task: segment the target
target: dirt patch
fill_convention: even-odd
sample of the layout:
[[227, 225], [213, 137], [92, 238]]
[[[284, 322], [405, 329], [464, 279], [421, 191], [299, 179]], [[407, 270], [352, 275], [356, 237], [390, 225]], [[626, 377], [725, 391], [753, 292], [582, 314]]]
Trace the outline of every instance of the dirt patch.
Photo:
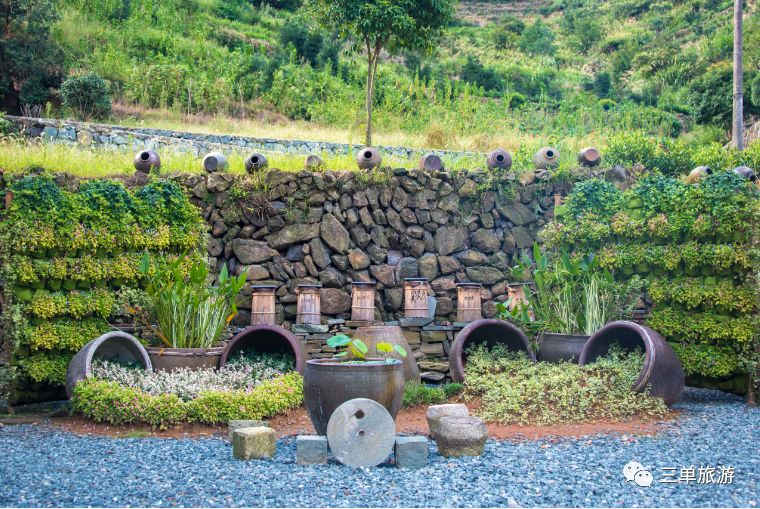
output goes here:
[[[636, 419], [620, 422], [599, 421], [576, 424], [569, 424], [545, 426], [487, 423], [490, 438], [502, 440], [530, 440], [569, 437], [580, 437], [599, 434], [634, 435], [651, 436], [661, 431], [673, 420], [678, 417], [678, 412], [671, 412], [667, 418], [654, 420]], [[114, 426], [96, 423], [78, 416], [55, 418], [46, 421], [40, 418], [39, 423], [48, 422], [54, 426], [76, 434], [86, 434], [128, 438], [134, 437], [180, 438], [217, 436], [227, 437], [227, 425], [214, 426], [195, 424], [185, 424], [174, 426], [166, 430], [156, 430], [147, 425], [136, 425]], [[279, 437], [307, 434], [316, 434], [305, 407], [300, 407], [283, 414], [278, 415], [269, 420], [270, 425], [276, 430]], [[396, 420], [397, 433], [428, 435], [425, 405], [402, 409]]]

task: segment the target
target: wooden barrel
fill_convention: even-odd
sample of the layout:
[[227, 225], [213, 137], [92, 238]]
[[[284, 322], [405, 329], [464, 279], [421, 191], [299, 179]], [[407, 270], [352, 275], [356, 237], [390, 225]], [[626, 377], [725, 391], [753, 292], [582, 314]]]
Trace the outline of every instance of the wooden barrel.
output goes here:
[[264, 324], [276, 325], [275, 300], [275, 291], [277, 287], [274, 285], [257, 285], [252, 288], [252, 297], [251, 320], [251, 325]]
[[[525, 293], [525, 288], [528, 283], [512, 283], [507, 285], [507, 288], [509, 300], [508, 308], [511, 312], [519, 305], [529, 306], [529, 301]], [[532, 309], [528, 309], [528, 313], [531, 320], [534, 320], [534, 315]]]
[[650, 328], [630, 321], [615, 321], [604, 326], [590, 337], [586, 342], [580, 354], [579, 362], [581, 366], [592, 363], [598, 358], [605, 355], [613, 344], [617, 344], [626, 351], [631, 351], [637, 348], [643, 349], [645, 354], [644, 364], [638, 377], [631, 389], [636, 392], [647, 390], [653, 396], [662, 398], [665, 404], [671, 405], [679, 400], [685, 384], [685, 377], [682, 365], [674, 351], [661, 335]]
[[404, 305], [405, 317], [410, 318], [427, 318], [429, 315], [428, 293], [430, 289], [428, 279], [424, 278], [406, 278], [404, 281]]
[[146, 371], [152, 371], [152, 365], [148, 353], [135, 337], [123, 331], [113, 331], [102, 335], [83, 346], [74, 357], [70, 363], [67, 370], [65, 387], [67, 395], [71, 397], [75, 385], [80, 381], [90, 377], [93, 359], [97, 358], [124, 363], [139, 363]]
[[459, 283], [457, 286], [457, 322], [471, 322], [482, 318], [481, 297], [480, 299], [482, 286], [480, 283]]
[[376, 282], [370, 282], [354, 281], [352, 284], [352, 298], [351, 321], [374, 321], [375, 309], [374, 303]]
[[321, 318], [321, 302], [320, 291], [321, 285], [316, 285], [302, 284], [297, 286], [297, 314], [296, 323], [301, 324], [320, 324]]
[[[395, 359], [402, 361], [405, 380], [420, 383], [420, 372], [410, 346], [405, 337], [402, 330], [399, 326], [368, 326], [358, 327], [354, 333], [353, 338], [362, 340], [368, 347], [368, 357], [383, 357], [387, 355]], [[395, 351], [389, 354], [384, 354], [377, 351], [377, 343], [385, 343], [398, 344], [407, 351], [407, 356], [403, 357]]]

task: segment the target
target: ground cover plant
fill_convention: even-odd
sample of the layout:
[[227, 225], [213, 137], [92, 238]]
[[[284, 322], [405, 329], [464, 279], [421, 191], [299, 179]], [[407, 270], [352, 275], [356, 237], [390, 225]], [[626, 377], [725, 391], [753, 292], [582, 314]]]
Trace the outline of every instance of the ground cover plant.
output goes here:
[[11, 402], [21, 402], [36, 398], [55, 397], [60, 391], [65, 378], [66, 367], [73, 354], [89, 341], [110, 330], [109, 320], [117, 321], [127, 313], [127, 308], [145, 304], [144, 279], [138, 268], [144, 252], [151, 252], [159, 267], [182, 257], [183, 272], [200, 263], [199, 250], [206, 227], [197, 211], [176, 183], [156, 178], [135, 192], [126, 189], [122, 183], [108, 180], [83, 181], [74, 191], [59, 186], [49, 174], [26, 174], [9, 180], [7, 184], [13, 198], [0, 223], [0, 255], [5, 303], [10, 304], [3, 307], [3, 349], [11, 358], [3, 369], [4, 389]]
[[448, 400], [460, 394], [463, 389], [463, 385], [458, 383], [448, 383], [440, 385], [430, 385], [422, 383], [416, 383], [412, 381], [407, 381], [405, 385], [402, 403], [404, 407], [411, 407], [419, 405], [426, 405], [426, 406], [445, 403]]
[[185, 401], [197, 398], [202, 393], [208, 391], [222, 392], [229, 391], [238, 391], [249, 392], [255, 387], [266, 381], [293, 370], [294, 362], [292, 354], [282, 353], [256, 353], [252, 355], [239, 355], [231, 357], [225, 366], [219, 369], [198, 369], [180, 368], [169, 371], [146, 371], [140, 366], [125, 365], [115, 362], [96, 359], [93, 363], [92, 376], [99, 380], [118, 383], [122, 387], [136, 389], [153, 396], [172, 394]]
[[760, 328], [756, 269], [760, 255], [757, 243], [760, 212], [760, 195], [756, 186], [731, 171], [717, 171], [700, 182], [691, 186], [678, 179], [657, 173], [648, 174], [624, 192], [607, 182], [591, 180], [577, 184], [562, 209], [556, 212], [557, 221], [545, 228], [544, 237], [549, 246], [595, 252], [602, 267], [612, 272], [619, 281], [629, 281], [635, 277], [644, 279], [648, 297], [654, 305], [648, 324], [666, 337], [677, 353], [691, 382], [740, 391], [747, 388], [747, 373], [754, 373], [758, 366], [757, 348]]
[[262, 419], [301, 405], [303, 401], [302, 377], [295, 371], [263, 381], [247, 390], [218, 390], [210, 389], [199, 392], [195, 398], [184, 400], [172, 392], [154, 395], [113, 382], [91, 378], [77, 384], [72, 398], [72, 409], [90, 419], [115, 425], [143, 423], [162, 428], [175, 424], [185, 422], [220, 424], [237, 419]]
[[668, 410], [661, 399], [631, 390], [643, 366], [643, 351], [625, 352], [613, 346], [608, 354], [591, 364], [583, 366], [567, 363], [532, 362], [523, 353], [509, 352], [499, 344], [490, 349], [480, 344], [468, 349], [464, 393], [465, 400], [481, 399], [482, 404], [476, 412], [483, 419], [507, 424], [511, 423], [545, 425], [603, 420], [624, 420], [632, 418], [656, 418], [665, 416]]

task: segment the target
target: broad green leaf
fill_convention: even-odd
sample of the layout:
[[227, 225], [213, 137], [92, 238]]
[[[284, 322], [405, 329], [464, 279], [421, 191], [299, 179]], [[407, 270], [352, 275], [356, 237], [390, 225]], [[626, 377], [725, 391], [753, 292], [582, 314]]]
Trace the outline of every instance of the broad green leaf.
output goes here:
[[140, 273], [145, 274], [147, 274], [149, 270], [150, 266], [150, 258], [148, 253], [146, 252], [141, 259], [140, 263], [139, 268]]
[[349, 344], [351, 340], [347, 335], [343, 334], [339, 334], [333, 336], [326, 341], [327, 345], [332, 348], [337, 348], [345, 346]]
[[402, 347], [398, 345], [394, 345], [394, 349], [397, 353], [403, 357], [406, 357], [407, 355], [407, 351]]
[[346, 356], [348, 352], [347, 351], [343, 351], [341, 352], [336, 354], [334, 357], [344, 357]]
[[378, 352], [389, 353], [393, 351], [393, 345], [390, 343], [382, 342], [384, 343], [379, 343], [375, 346]]
[[368, 348], [366, 344], [359, 339], [355, 339], [352, 343], [355, 348], [364, 355], [368, 352]]

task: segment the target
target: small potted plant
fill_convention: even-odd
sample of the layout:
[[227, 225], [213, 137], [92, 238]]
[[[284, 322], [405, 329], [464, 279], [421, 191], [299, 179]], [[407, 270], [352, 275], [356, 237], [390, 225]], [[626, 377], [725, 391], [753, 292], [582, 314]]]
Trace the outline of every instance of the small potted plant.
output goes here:
[[225, 264], [220, 271], [218, 286], [209, 285], [209, 270], [206, 264], [194, 264], [187, 270], [183, 270], [187, 258], [182, 256], [162, 267], [153, 264], [147, 252], [140, 263], [140, 271], [145, 279], [149, 304], [147, 310], [134, 310], [136, 314], [154, 334], [157, 344], [146, 348], [154, 370], [170, 371], [176, 368], [217, 368], [224, 348], [218, 345], [220, 335], [237, 313], [235, 299], [245, 283], [246, 274], [235, 277], [230, 277]]
[[368, 346], [359, 339], [352, 339], [344, 334], [339, 334], [328, 339], [327, 345], [339, 351], [333, 358], [308, 360], [306, 364], [304, 375], [304, 395], [310, 418], [318, 435], [325, 435], [329, 419], [336, 408], [346, 401], [357, 398], [371, 399], [383, 405], [395, 419], [401, 407], [405, 381], [402, 361], [389, 357], [393, 351], [404, 357], [408, 354], [403, 347], [390, 343], [378, 343], [371, 357]]

